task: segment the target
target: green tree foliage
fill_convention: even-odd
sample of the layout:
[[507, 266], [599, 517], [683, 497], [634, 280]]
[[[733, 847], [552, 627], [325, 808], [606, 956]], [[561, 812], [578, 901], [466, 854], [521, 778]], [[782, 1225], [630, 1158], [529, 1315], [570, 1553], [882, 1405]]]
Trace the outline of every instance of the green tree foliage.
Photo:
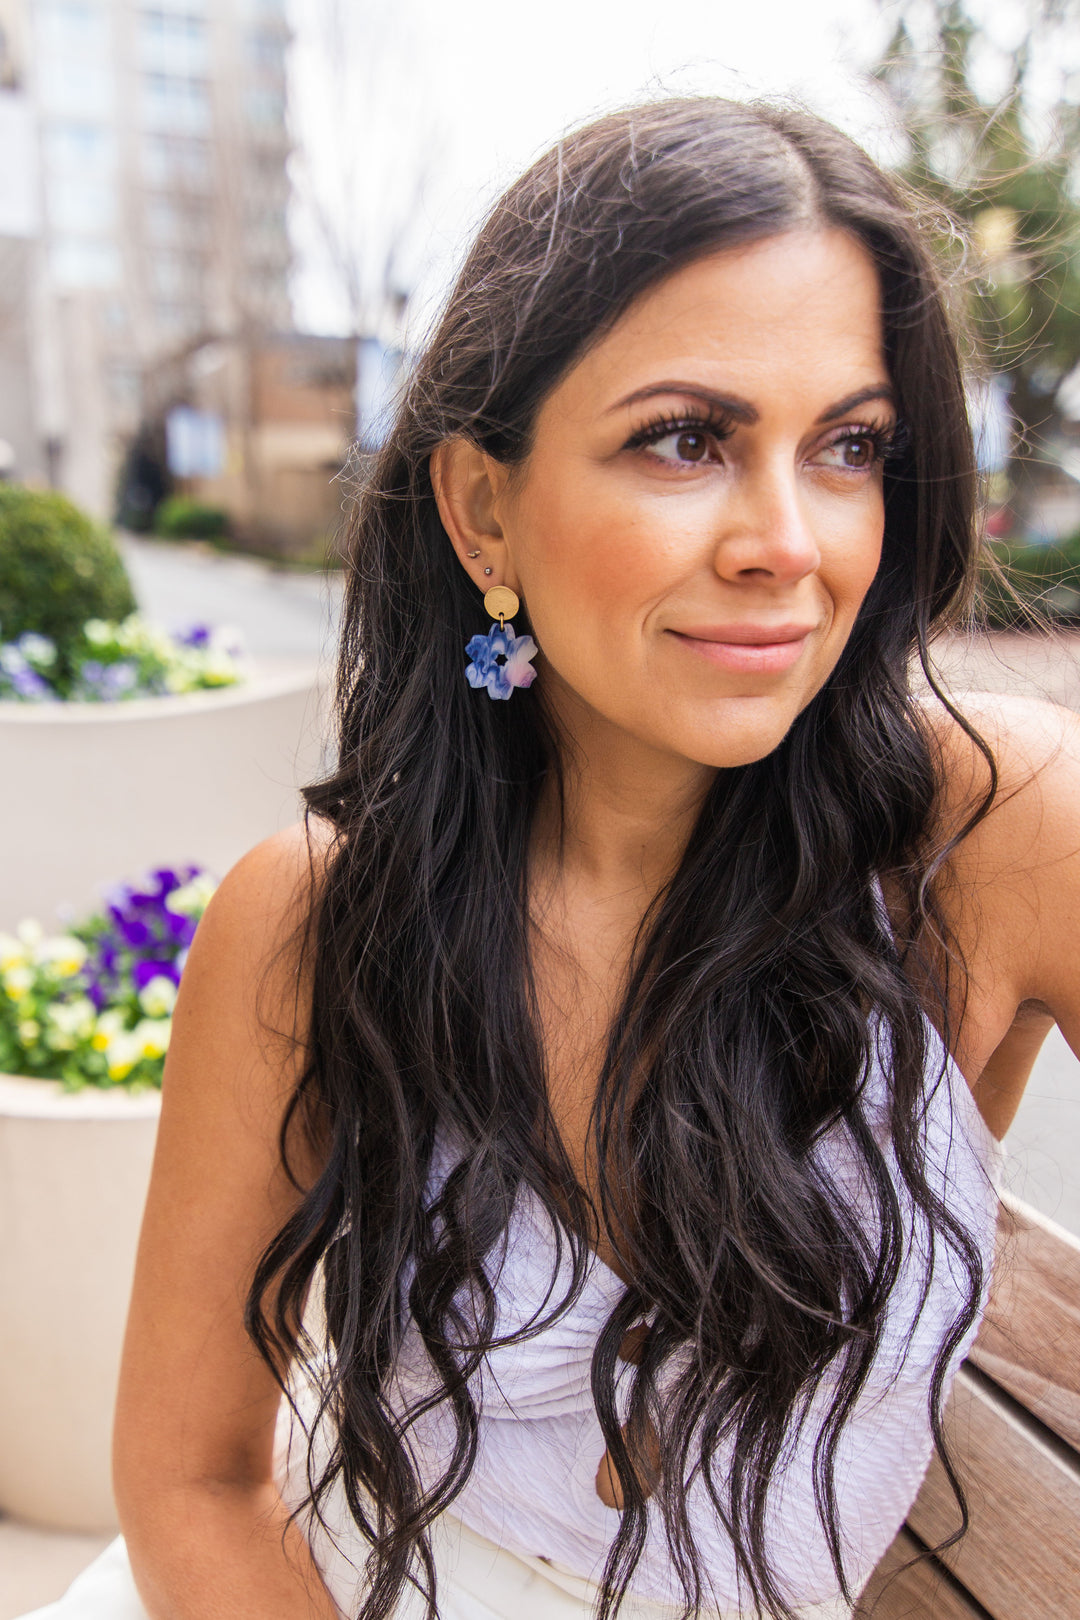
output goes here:
[[[897, 113], [909, 149], [901, 172], [921, 193], [940, 205], [940, 244], [957, 270], [985, 363], [1010, 377], [1010, 404], [1021, 430], [1010, 472], [1017, 508], [1022, 514], [1032, 489], [1033, 471], [1060, 426], [1053, 395], [1080, 356], [1080, 109], [1068, 75], [1053, 68], [1056, 50], [1080, 24], [1080, 0], [1017, 0], [1018, 41], [1013, 49], [991, 39], [973, 0], [901, 0], [900, 21], [876, 74]], [[950, 229], [952, 219], [962, 224], [963, 235]]]
[[69, 500], [58, 493], [0, 484], [0, 637], [9, 643], [28, 630], [48, 636], [55, 642], [62, 663], [81, 635], [83, 626], [90, 619], [122, 620], [135, 609], [135, 597], [122, 559], [112, 538]]
[[226, 537], [229, 531], [229, 520], [227, 512], [221, 508], [204, 504], [188, 497], [174, 495], [166, 498], [158, 507], [154, 517], [153, 531], [162, 537], [177, 539], [218, 539]]

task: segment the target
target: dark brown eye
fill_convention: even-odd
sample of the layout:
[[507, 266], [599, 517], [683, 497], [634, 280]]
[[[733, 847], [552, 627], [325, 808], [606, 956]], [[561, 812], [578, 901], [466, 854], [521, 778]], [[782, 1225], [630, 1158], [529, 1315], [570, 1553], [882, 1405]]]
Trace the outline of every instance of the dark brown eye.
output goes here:
[[699, 432], [683, 432], [677, 436], [676, 448], [679, 459], [692, 462], [704, 459], [708, 452], [708, 444], [706, 436]]
[[709, 435], [700, 430], [683, 429], [669, 432], [654, 440], [650, 446], [651, 452], [661, 460], [672, 462], [699, 463], [707, 459], [709, 452]]
[[847, 466], [859, 469], [867, 467], [873, 463], [875, 448], [873, 441], [868, 438], [856, 438], [845, 441], [843, 448], [845, 462]]
[[880, 458], [881, 448], [879, 437], [871, 432], [855, 432], [833, 439], [813, 458], [821, 464], [851, 471], [872, 471]]

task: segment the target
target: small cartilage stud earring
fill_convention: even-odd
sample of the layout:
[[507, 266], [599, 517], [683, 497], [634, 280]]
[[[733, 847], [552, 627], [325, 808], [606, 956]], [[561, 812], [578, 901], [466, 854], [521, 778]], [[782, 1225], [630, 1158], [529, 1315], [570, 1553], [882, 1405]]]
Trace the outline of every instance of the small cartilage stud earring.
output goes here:
[[480, 550], [475, 550], [473, 551], [469, 551], [467, 554], [470, 559], [474, 559], [480, 556]]
[[484, 575], [489, 576], [492, 574], [493, 570], [491, 566], [487, 566], [484, 570]]

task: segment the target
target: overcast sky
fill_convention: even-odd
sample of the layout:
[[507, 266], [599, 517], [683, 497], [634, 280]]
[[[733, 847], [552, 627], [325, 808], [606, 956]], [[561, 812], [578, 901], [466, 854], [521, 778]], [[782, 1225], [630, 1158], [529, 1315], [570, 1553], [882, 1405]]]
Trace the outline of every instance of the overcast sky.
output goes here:
[[[345, 235], [367, 282], [376, 281], [389, 244], [396, 243], [397, 276], [412, 293], [413, 328], [427, 320], [473, 228], [496, 193], [563, 130], [602, 110], [657, 90], [795, 96], [840, 124], [886, 162], [898, 150], [883, 101], [867, 77], [894, 30], [900, 0], [545, 0], [527, 7], [511, 0], [291, 0], [294, 41], [291, 94], [297, 196], [294, 225], [299, 263], [295, 292], [298, 321], [309, 331], [345, 331], [349, 315], [326, 249], [326, 221], [339, 244]], [[1022, 28], [1023, 0], [970, 0], [999, 46], [996, 71], [1003, 72]]]
[[347, 228], [371, 281], [391, 239], [398, 242], [399, 278], [417, 292], [413, 320], [421, 322], [440, 293], [469, 233], [497, 192], [563, 130], [597, 112], [655, 90], [794, 94], [879, 148], [886, 138], [882, 105], [865, 84], [864, 71], [890, 35], [892, 23], [871, 0], [550, 0], [532, 6], [489, 0], [293, 0], [294, 45], [291, 94], [299, 204], [293, 226], [300, 259], [295, 291], [298, 321], [309, 331], [344, 330], [349, 319], [316, 217], [320, 212], [340, 241]]

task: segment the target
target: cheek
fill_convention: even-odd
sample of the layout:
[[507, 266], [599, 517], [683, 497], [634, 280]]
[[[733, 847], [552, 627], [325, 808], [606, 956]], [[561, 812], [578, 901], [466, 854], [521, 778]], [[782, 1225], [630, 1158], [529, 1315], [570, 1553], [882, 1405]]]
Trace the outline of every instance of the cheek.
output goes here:
[[590, 636], [602, 632], [607, 643], [637, 634], [650, 602], [670, 585], [670, 538], [660, 542], [643, 514], [626, 501], [590, 499], [587, 486], [570, 499], [564, 494], [530, 503], [527, 524], [514, 550], [537, 641], [555, 664], [573, 648], [585, 648]]
[[883, 501], [878, 497], [868, 502], [868, 510], [852, 516], [852, 521], [835, 525], [828, 549], [832, 554], [826, 569], [827, 582], [838, 614], [846, 623], [854, 618], [877, 573], [881, 558], [884, 526]]

